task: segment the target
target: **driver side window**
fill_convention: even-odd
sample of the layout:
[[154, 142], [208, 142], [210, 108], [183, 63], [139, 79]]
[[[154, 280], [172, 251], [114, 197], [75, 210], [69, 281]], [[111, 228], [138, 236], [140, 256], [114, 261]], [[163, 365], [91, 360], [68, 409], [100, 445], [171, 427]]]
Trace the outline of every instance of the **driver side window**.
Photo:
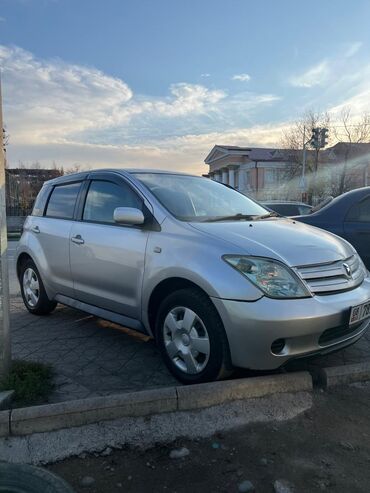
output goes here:
[[86, 221], [109, 223], [115, 224], [113, 217], [114, 210], [118, 207], [132, 207], [142, 210], [142, 201], [132, 189], [128, 186], [123, 184], [119, 185], [111, 182], [94, 180], [90, 184], [86, 199], [83, 215], [83, 220]]

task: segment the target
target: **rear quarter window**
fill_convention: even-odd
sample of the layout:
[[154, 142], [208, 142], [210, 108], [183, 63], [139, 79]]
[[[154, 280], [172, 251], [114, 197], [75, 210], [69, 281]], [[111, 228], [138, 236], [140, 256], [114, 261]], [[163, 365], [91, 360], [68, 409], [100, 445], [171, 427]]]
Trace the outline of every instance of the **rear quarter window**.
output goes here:
[[78, 194], [81, 186], [81, 182], [76, 182], [63, 185], [59, 185], [55, 186], [50, 196], [46, 211], [46, 216], [56, 218], [69, 219], [73, 219], [74, 210], [76, 203]]
[[51, 187], [49, 186], [43, 186], [40, 191], [36, 198], [33, 209], [31, 215], [34, 216], [43, 216], [44, 213], [47, 200], [50, 193]]
[[350, 210], [346, 218], [346, 221], [353, 222], [370, 222], [370, 196], [353, 205]]

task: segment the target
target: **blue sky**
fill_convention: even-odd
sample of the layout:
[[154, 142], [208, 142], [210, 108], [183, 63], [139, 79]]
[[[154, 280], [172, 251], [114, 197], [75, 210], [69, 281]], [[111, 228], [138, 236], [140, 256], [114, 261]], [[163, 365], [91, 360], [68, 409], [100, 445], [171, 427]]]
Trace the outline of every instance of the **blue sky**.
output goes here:
[[2, 70], [5, 120], [10, 136], [9, 159], [12, 166], [20, 160], [29, 163], [37, 160], [45, 167], [54, 161], [61, 165], [106, 166], [142, 166], [181, 169], [204, 173], [203, 158], [215, 143], [270, 146], [278, 145], [284, 128], [308, 109], [336, 112], [350, 104], [354, 114], [370, 109], [370, 2], [358, 0], [352, 4], [341, 0], [303, 2], [283, 0], [228, 0], [104, 0], [0, 0], [0, 66]]

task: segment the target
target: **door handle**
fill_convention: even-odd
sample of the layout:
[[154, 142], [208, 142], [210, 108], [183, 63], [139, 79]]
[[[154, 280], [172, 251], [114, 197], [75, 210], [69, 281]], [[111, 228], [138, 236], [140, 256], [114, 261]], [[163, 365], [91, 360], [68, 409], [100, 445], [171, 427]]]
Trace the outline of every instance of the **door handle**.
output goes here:
[[37, 234], [41, 232], [40, 231], [39, 226], [36, 225], [36, 226], [31, 227], [31, 231]]
[[82, 239], [81, 235], [77, 235], [73, 237], [71, 237], [71, 241], [76, 244], [84, 244], [84, 240]]

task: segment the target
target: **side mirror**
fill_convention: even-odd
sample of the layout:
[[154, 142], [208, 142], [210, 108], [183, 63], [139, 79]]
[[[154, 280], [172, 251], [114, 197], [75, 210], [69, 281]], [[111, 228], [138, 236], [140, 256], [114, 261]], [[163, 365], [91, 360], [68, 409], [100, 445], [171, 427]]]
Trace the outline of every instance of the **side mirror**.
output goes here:
[[128, 225], [139, 225], [143, 224], [145, 219], [142, 211], [136, 208], [126, 207], [119, 207], [114, 210], [113, 218], [116, 223]]

